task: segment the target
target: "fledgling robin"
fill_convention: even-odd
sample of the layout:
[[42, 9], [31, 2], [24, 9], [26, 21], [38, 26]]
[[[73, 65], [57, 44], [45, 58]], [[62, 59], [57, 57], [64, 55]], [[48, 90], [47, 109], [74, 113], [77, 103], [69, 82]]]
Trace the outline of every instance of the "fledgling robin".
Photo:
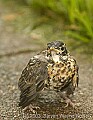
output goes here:
[[53, 41], [55, 42], [48, 43], [47, 46], [47, 50], [43, 51], [35, 56], [31, 58], [29, 62], [25, 68], [22, 72], [21, 76], [18, 83], [18, 86], [21, 92], [20, 97], [20, 101], [19, 106], [23, 107], [21, 108], [27, 108], [29, 105], [30, 110], [33, 111], [34, 106], [31, 105], [31, 104], [37, 97], [38, 93], [46, 87], [59, 93], [64, 100], [67, 105], [66, 106], [70, 105], [74, 108], [74, 104], [70, 98], [70, 95], [74, 93], [75, 88], [78, 86], [79, 78], [78, 71], [78, 67], [75, 59], [71, 56], [67, 50], [66, 46], [63, 42], [59, 41]]

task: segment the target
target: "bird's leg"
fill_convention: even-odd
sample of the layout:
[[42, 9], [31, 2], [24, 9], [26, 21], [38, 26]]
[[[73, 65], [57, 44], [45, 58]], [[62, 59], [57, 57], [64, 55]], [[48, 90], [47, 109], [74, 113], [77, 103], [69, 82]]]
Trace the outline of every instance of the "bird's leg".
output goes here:
[[60, 94], [66, 104], [65, 108], [66, 107], [70, 106], [69, 105], [73, 108], [75, 108], [75, 103], [73, 103], [71, 99], [67, 96], [66, 92], [61, 92]]
[[[41, 108], [37, 106], [33, 106], [31, 103], [28, 107], [27, 105], [23, 110], [24, 111], [28, 110], [27, 109], [31, 111], [31, 112], [35, 114], [36, 113], [38, 112], [36, 111], [37, 109], [39, 109]], [[35, 111], [34, 109], [35, 109], [36, 109]]]
[[64, 101], [65, 101], [66, 105], [65, 107], [68, 107], [69, 105], [73, 108], [75, 108], [75, 103], [72, 102], [70, 98], [66, 97]]

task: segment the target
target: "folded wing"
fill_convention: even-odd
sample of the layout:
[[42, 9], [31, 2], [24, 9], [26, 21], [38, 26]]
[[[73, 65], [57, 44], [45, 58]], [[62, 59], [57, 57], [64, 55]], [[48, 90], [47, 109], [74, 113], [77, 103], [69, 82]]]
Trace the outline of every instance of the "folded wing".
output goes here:
[[20, 101], [19, 106], [22, 106], [23, 108], [27, 106], [35, 99], [36, 99], [37, 96], [39, 91], [41, 91], [44, 87], [44, 83], [46, 78], [47, 80], [47, 62], [41, 59], [41, 56], [39, 60], [39, 57], [35, 58], [37, 57], [32, 57], [34, 58], [31, 58], [29, 62], [25, 68], [22, 72], [21, 76], [18, 83], [18, 86], [21, 92], [20, 97]]

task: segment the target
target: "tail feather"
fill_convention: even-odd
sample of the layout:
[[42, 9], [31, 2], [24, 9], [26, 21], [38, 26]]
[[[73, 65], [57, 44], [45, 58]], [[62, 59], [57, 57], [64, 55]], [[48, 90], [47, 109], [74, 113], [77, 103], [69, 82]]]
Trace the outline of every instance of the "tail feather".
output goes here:
[[20, 99], [19, 106], [22, 106], [20, 107], [24, 108], [29, 105], [30, 105], [33, 100], [37, 97], [37, 94], [32, 94], [34, 95], [27, 97], [28, 96], [24, 96], [24, 97]]
[[35, 91], [36, 88], [35, 87], [31, 88], [33, 87], [28, 87], [26, 90], [22, 91], [20, 97], [20, 101], [19, 106], [21, 106], [23, 108], [29, 105], [37, 96], [36, 89]]

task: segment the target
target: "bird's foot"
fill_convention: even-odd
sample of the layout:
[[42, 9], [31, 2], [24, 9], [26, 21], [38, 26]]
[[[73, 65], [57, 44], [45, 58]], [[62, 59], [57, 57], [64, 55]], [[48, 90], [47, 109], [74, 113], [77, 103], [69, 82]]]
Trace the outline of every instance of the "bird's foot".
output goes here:
[[34, 114], [38, 112], [36, 110], [41, 108], [37, 106], [34, 106], [30, 104], [31, 105], [27, 106], [22, 110], [24, 111], [29, 110]]
[[75, 109], [76, 107], [75, 108], [75, 103], [73, 103], [69, 98], [65, 100], [66, 105], [65, 108], [69, 106], [69, 105], [73, 108]]

